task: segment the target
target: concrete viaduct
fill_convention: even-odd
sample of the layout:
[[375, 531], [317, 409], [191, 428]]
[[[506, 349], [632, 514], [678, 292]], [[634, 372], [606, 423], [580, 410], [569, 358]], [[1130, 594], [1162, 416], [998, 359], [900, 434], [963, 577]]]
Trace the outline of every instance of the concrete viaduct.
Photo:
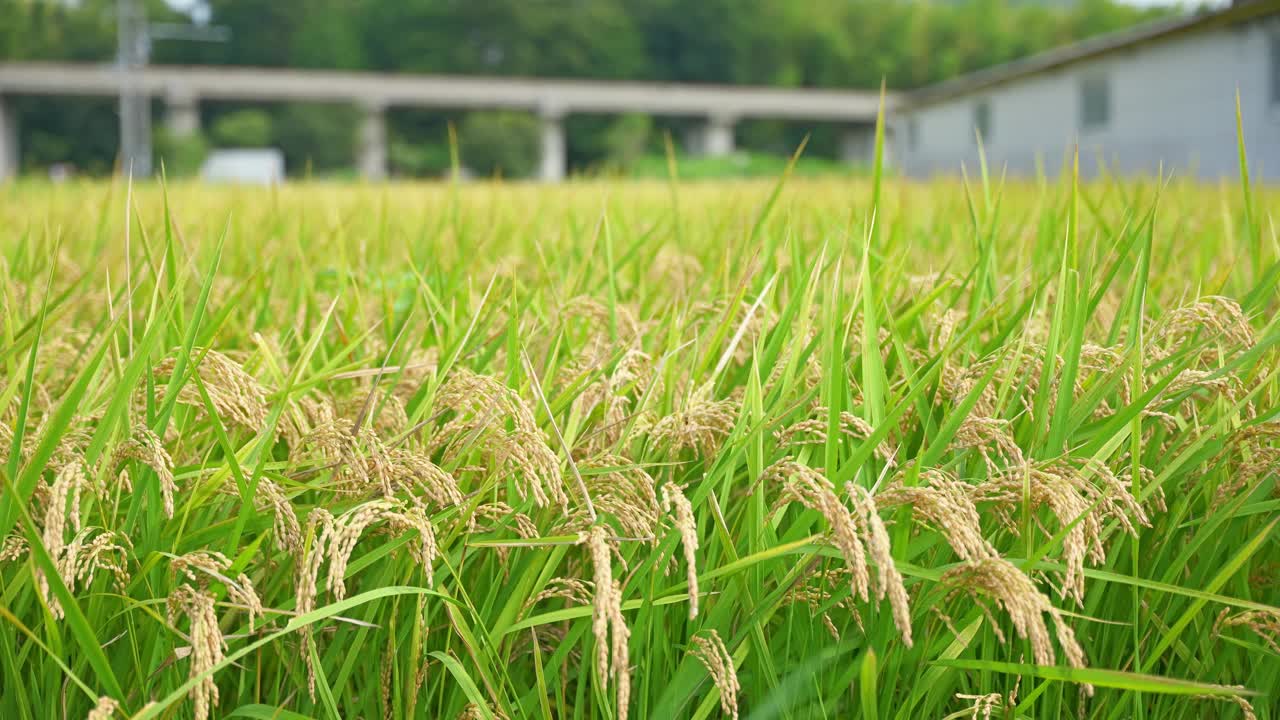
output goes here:
[[690, 151], [719, 156], [734, 150], [734, 124], [740, 119], [761, 118], [819, 121], [839, 124], [842, 129], [841, 154], [847, 162], [869, 161], [879, 97], [875, 92], [783, 89], [759, 87], [367, 73], [235, 67], [150, 66], [127, 75], [114, 65], [51, 63], [0, 63], [0, 180], [17, 172], [19, 147], [15, 113], [5, 110], [6, 95], [115, 96], [125, 87], [165, 101], [167, 128], [177, 135], [196, 133], [200, 126], [199, 103], [204, 100], [349, 102], [363, 110], [357, 138], [357, 166], [362, 176], [373, 181], [387, 177], [387, 138], [384, 113], [388, 107], [420, 107], [450, 109], [514, 109], [536, 113], [541, 121], [541, 180], [558, 181], [566, 174], [565, 116], [572, 113], [599, 114], [628, 113], [701, 118], [704, 124], [685, 141]]

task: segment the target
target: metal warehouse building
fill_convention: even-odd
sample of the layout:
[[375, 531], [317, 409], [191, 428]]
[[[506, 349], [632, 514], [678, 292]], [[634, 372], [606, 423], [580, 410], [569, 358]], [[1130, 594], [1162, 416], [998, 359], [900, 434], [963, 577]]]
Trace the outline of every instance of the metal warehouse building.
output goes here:
[[1225, 9], [1155, 23], [1097, 38], [950, 80], [903, 97], [895, 115], [893, 150], [898, 164], [909, 176], [956, 173], [962, 162], [973, 171], [979, 160], [979, 135], [990, 166], [1021, 176], [1058, 173], [1078, 141], [1082, 174], [1095, 176], [1102, 166], [1121, 175], [1155, 174], [1161, 166], [1178, 176], [1192, 175], [1210, 179], [1239, 174], [1234, 101], [1239, 90], [1251, 171], [1267, 180], [1280, 180], [1280, 0], [1239, 0]]

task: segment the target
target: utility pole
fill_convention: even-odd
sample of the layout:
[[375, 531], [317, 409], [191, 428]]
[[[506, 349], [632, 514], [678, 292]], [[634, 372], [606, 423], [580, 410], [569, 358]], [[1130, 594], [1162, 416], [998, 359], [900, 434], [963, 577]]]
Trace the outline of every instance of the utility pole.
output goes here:
[[142, 86], [141, 71], [148, 62], [149, 50], [145, 13], [139, 0], [117, 0], [118, 57], [117, 62], [120, 78], [119, 117], [121, 171], [129, 175], [143, 177], [151, 174], [151, 139], [150, 96]]
[[204, 42], [225, 42], [230, 36], [230, 30], [223, 26], [206, 27], [164, 23], [148, 24], [142, 0], [117, 0], [117, 31], [118, 49], [117, 66], [120, 84], [119, 106], [120, 154], [121, 169], [124, 173], [138, 177], [150, 176], [152, 169], [150, 93], [143, 85], [143, 73], [149, 63], [152, 39]]

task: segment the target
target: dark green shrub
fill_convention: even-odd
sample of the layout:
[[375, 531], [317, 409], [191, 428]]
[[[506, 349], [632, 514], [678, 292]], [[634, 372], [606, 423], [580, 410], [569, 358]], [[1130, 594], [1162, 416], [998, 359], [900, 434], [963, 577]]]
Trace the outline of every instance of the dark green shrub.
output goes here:
[[459, 144], [462, 164], [478, 175], [485, 176], [498, 174], [509, 177], [526, 177], [532, 174], [539, 164], [540, 156], [540, 122], [535, 116], [510, 112], [478, 112], [468, 114], [461, 126], [459, 134]]
[[307, 168], [316, 173], [327, 173], [352, 167], [354, 163], [354, 151], [360, 118], [358, 110], [350, 105], [307, 103], [287, 104], [275, 114], [271, 136], [274, 145], [282, 150], [291, 172], [298, 173]]
[[211, 130], [211, 134], [216, 145], [222, 147], [254, 148], [267, 147], [272, 140], [272, 122], [269, 114], [265, 111], [253, 109], [235, 110], [222, 116], [215, 121]]
[[154, 157], [155, 167], [158, 173], [162, 163], [166, 176], [171, 178], [190, 177], [198, 174], [209, 149], [208, 142], [202, 133], [197, 133], [179, 136], [165, 129], [160, 129], [154, 135]]

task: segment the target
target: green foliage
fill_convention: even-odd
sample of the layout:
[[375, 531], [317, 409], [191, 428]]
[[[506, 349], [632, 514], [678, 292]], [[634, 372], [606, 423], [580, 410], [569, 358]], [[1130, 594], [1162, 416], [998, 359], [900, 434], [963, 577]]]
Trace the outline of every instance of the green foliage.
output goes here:
[[305, 167], [317, 172], [328, 172], [349, 167], [353, 164], [355, 133], [360, 118], [358, 110], [350, 106], [338, 104], [289, 103], [272, 115], [272, 144], [282, 150], [288, 167], [295, 172]]
[[44, 2], [32, 2], [28, 0], [0, 0], [0, 58], [11, 59], [72, 60], [92, 61], [112, 59], [116, 49], [116, 27], [114, 17], [115, 0], [86, 0], [74, 3]]
[[[878, 88], [883, 78], [893, 90], [913, 88], [1167, 14], [1170, 9], [1142, 9], [1114, 0], [1082, 0], [1063, 4], [1012, 0], [905, 1], [883, 0], [577, 0], [547, 3], [524, 0], [271, 0], [209, 0], [210, 21], [231, 29], [226, 43], [155, 42], [152, 59], [158, 63], [299, 67], [420, 73], [662, 80], [699, 83], [742, 83], [800, 87]], [[114, 0], [49, 1], [0, 0], [0, 58], [108, 61], [115, 52]], [[333, 168], [350, 160], [350, 139], [335, 132], [340, 112], [325, 120], [291, 110], [277, 119], [308, 126], [296, 132], [277, 126], [275, 132], [291, 167]], [[634, 156], [631, 132], [637, 121], [569, 118], [575, 125], [568, 158], [577, 167], [626, 165]], [[829, 127], [763, 121], [743, 130], [746, 147], [784, 154], [809, 134], [811, 153], [835, 158], [837, 144]], [[31, 158], [36, 165], [63, 159], [97, 169], [109, 167], [95, 147], [114, 141], [109, 123], [101, 123], [66, 147], [64, 155], [49, 157], [43, 149]], [[66, 127], [57, 116], [64, 100], [23, 111], [23, 124], [36, 128]], [[390, 118], [390, 135], [425, 142], [405, 113]], [[180, 17], [162, 0], [147, 1], [151, 20], [173, 20]], [[421, 165], [406, 157], [404, 167]]]
[[215, 145], [222, 147], [259, 148], [270, 146], [272, 139], [272, 122], [270, 114], [265, 111], [256, 109], [244, 109], [230, 112], [215, 118], [211, 130], [211, 135]]
[[[312, 0], [306, 12], [299, 17], [288, 19], [291, 23], [296, 21], [296, 28], [289, 36], [290, 49], [288, 55], [290, 65], [295, 67], [356, 70], [369, 67], [365, 57], [364, 37], [352, 25], [352, 11], [358, 8], [358, 4], [350, 0]], [[261, 4], [248, 3], [251, 12], [262, 12]]]
[[110, 99], [31, 97], [5, 98], [18, 121], [20, 160], [24, 167], [33, 170], [55, 163], [70, 162], [81, 172], [96, 174], [109, 173], [115, 163], [118, 140], [117, 105]]
[[500, 174], [509, 177], [525, 177], [531, 175], [538, 166], [540, 158], [540, 124], [537, 118], [526, 113], [508, 112], [474, 112], [467, 115], [459, 130], [459, 144], [462, 164], [478, 175], [487, 176]]
[[653, 121], [650, 116], [639, 114], [626, 114], [615, 119], [603, 135], [602, 142], [604, 149], [604, 157], [606, 164], [614, 168], [626, 169], [632, 167], [650, 148], [654, 137], [653, 128]]
[[176, 136], [164, 128], [155, 133], [153, 152], [158, 169], [162, 163], [167, 177], [178, 178], [195, 176], [199, 171], [209, 151], [209, 145], [203, 134], [199, 132], [183, 136]]
[[572, 3], [520, 2], [516, 0], [478, 0], [471, 2], [441, 2], [429, 0], [368, 0], [362, 5], [349, 6], [363, 17], [358, 25], [371, 68], [404, 72], [530, 76], [642, 78], [649, 69], [643, 39], [637, 30], [633, 13], [623, 0], [578, 0]]
[[430, 177], [445, 175], [450, 170], [450, 156], [448, 147], [442, 143], [424, 143], [416, 144], [401, 140], [392, 140], [389, 149], [389, 162], [394, 174], [411, 177]]

